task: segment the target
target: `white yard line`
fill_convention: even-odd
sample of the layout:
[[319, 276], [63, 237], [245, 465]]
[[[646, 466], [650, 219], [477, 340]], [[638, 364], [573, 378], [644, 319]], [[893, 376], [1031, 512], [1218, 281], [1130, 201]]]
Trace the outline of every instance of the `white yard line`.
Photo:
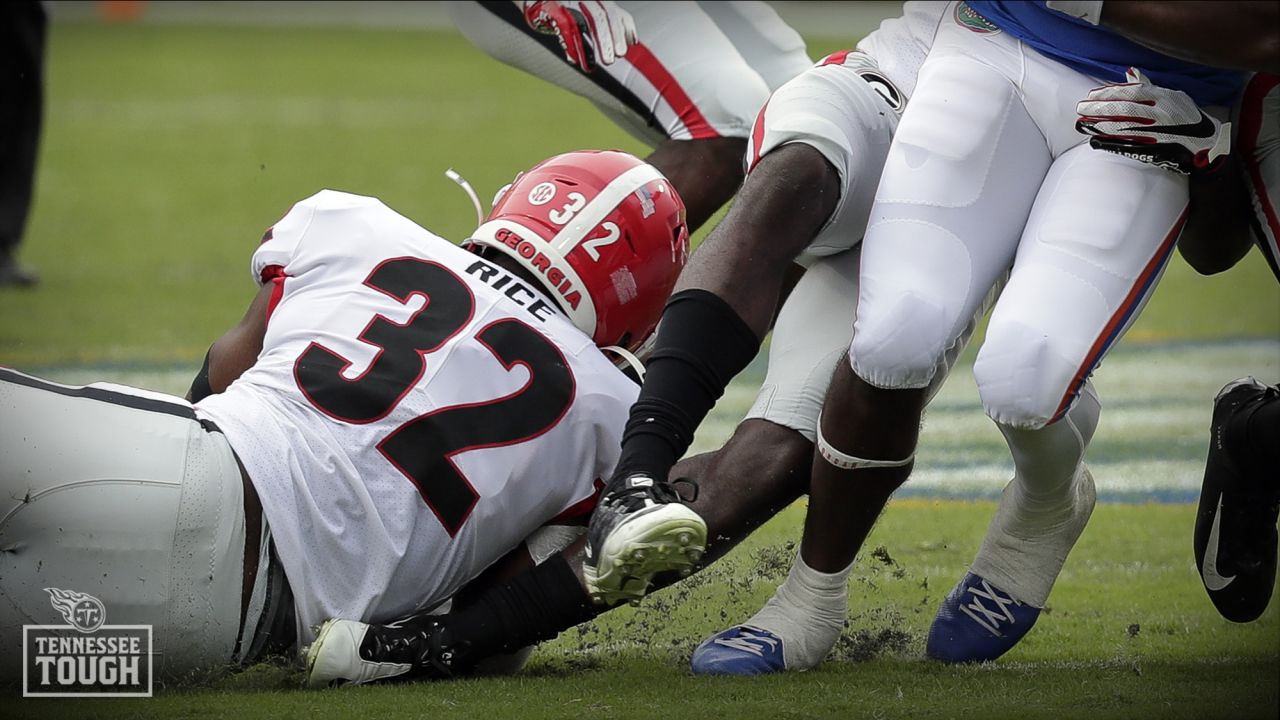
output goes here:
[[[1249, 373], [1268, 383], [1280, 379], [1280, 341], [1263, 340], [1204, 344], [1120, 345], [1093, 379], [1103, 402], [1103, 415], [1088, 457], [1102, 499], [1123, 501], [1191, 502], [1198, 496], [1213, 396], [1229, 381]], [[969, 365], [959, 366], [933, 403], [926, 418], [915, 472], [900, 496], [995, 498], [1011, 476], [1011, 464], [1002, 438], [981, 408]], [[183, 395], [197, 366], [175, 368], [88, 367], [32, 369], [32, 373], [56, 381], [75, 384], [104, 380]], [[752, 402], [763, 372], [755, 367], [736, 380], [696, 435], [692, 452], [712, 450], [723, 444]]]

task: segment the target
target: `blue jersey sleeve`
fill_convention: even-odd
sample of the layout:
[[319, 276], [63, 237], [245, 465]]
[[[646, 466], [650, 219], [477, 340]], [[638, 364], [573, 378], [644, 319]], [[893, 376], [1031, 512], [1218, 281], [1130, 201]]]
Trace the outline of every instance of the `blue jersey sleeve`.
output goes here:
[[1107, 28], [1093, 25], [1047, 8], [1043, 0], [967, 0], [967, 5], [995, 26], [1045, 55], [1085, 74], [1110, 82], [1123, 82], [1128, 67], [1141, 69], [1156, 85], [1185, 92], [1201, 105], [1230, 105], [1239, 95], [1245, 79], [1245, 73], [1206, 66], [1177, 59], [1135, 43]]

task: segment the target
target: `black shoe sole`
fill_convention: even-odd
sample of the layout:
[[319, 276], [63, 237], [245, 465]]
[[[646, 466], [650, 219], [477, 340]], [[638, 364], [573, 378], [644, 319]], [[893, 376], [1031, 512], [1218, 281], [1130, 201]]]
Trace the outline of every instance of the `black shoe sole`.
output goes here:
[[[1230, 455], [1230, 449], [1222, 447], [1225, 426], [1237, 409], [1264, 391], [1266, 387], [1252, 378], [1243, 378], [1227, 385], [1216, 397], [1211, 425], [1211, 439], [1196, 519], [1194, 535], [1194, 554], [1201, 581], [1212, 602], [1222, 616], [1230, 621], [1244, 623], [1257, 619], [1268, 606], [1274, 587], [1276, 571], [1277, 536], [1273, 525], [1269, 539], [1264, 537], [1262, 546], [1255, 549], [1262, 561], [1250, 567], [1241, 567], [1228, 553], [1224, 555], [1220, 537], [1214, 537], [1215, 518], [1220, 526], [1230, 519], [1218, 519], [1224, 491], [1245, 481]], [[1256, 394], [1239, 388], [1258, 388]], [[1206, 554], [1212, 562], [1206, 568]], [[1240, 398], [1229, 398], [1235, 392]], [[1210, 550], [1211, 538], [1215, 547]]]

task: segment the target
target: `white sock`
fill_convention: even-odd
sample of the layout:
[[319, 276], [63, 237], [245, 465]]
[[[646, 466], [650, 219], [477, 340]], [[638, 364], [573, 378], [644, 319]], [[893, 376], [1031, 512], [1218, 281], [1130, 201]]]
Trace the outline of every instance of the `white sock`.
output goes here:
[[771, 632], [783, 640], [785, 666], [790, 670], [807, 670], [822, 662], [838, 640], [846, 619], [848, 600], [847, 579], [854, 564], [834, 573], [822, 573], [808, 566], [798, 553], [789, 575], [762, 609], [743, 624]]
[[1083, 461], [1084, 453], [1098, 420], [1100, 406], [1090, 384], [1070, 412], [1058, 422], [1037, 430], [1027, 430], [1000, 426], [1014, 458], [1015, 476], [1003, 492], [999, 506], [972, 567], [972, 571], [1015, 598], [1034, 607], [1043, 607], [1070, 551], [1083, 531], [1097, 500], [1093, 480]]
[[1084, 530], [1096, 501], [1093, 479], [1087, 468], [1081, 465], [1074, 483], [1069, 484], [1062, 504], [1052, 512], [1035, 512], [1026, 510], [1020, 481], [1017, 477], [1006, 487], [999, 506], [972, 566], [972, 571], [1017, 600], [1038, 608], [1043, 608], [1070, 551]]

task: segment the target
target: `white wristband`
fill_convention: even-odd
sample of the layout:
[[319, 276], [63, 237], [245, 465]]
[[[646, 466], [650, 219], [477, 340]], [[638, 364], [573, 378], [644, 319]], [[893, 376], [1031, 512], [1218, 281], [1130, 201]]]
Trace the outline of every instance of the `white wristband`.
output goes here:
[[1072, 17], [1083, 20], [1093, 25], [1099, 25], [1103, 7], [1103, 0], [1046, 0], [1046, 7]]

